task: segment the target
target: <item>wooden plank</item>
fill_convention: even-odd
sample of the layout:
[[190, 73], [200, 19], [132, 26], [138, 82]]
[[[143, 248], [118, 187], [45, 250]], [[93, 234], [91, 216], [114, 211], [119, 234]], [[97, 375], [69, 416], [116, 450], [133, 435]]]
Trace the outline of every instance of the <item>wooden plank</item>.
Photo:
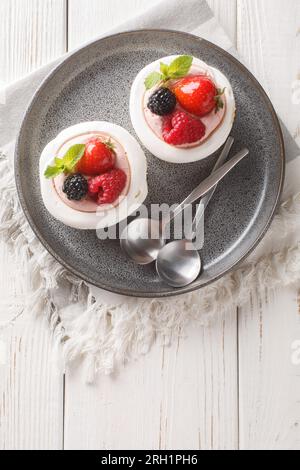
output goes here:
[[236, 45], [237, 19], [237, 0], [226, 0], [226, 3], [222, 0], [207, 0], [207, 2], [214, 13], [215, 16], [226, 32], [234, 45]]
[[281, 0], [238, 0], [238, 49], [253, 73], [262, 81], [274, 104], [276, 109], [283, 120], [300, 145], [300, 43], [299, 27], [300, 23], [300, 2], [296, 0], [290, 0], [287, 5]]
[[[112, 28], [124, 22], [132, 17], [141, 13], [150, 6], [149, 0], [110, 0], [109, 2], [104, 0], [89, 0], [88, 6], [86, 0], [72, 0], [69, 5], [69, 49], [71, 50], [96, 37], [108, 31]], [[160, 1], [158, 0], [152, 0], [151, 6]]]
[[[52, 341], [46, 320], [41, 318], [32, 318], [30, 312], [27, 316], [21, 315], [26, 298], [26, 275], [13, 260], [3, 242], [0, 247], [0, 266], [6, 266], [5, 275], [1, 269], [0, 284], [1, 288], [0, 321], [0, 449], [5, 450], [12, 449], [16, 450], [25, 449], [61, 449], [63, 440], [63, 376], [55, 364], [55, 357], [52, 348]], [[19, 317], [14, 322], [10, 323], [15, 317]]]
[[0, 5], [0, 61], [1, 65], [0, 74], [0, 81], [6, 83], [13, 81], [30, 72], [36, 68], [50, 61], [65, 52], [66, 42], [66, 0], [1, 0]]
[[[69, 48], [72, 49], [81, 45], [82, 43], [92, 39], [108, 31], [113, 27], [129, 19], [133, 16], [142, 12], [150, 6], [149, 0], [111, 0], [108, 2], [101, 0], [89, 0], [87, 8], [85, 0], [72, 0], [69, 6]], [[219, 20], [234, 44], [236, 44], [236, 4], [237, 0], [226, 0], [226, 2], [219, 0], [208, 0], [208, 3]], [[151, 4], [152, 6], [160, 0], [154, 0]]]
[[[253, 293], [248, 305], [241, 309], [239, 318], [240, 382], [240, 443], [242, 449], [300, 449], [299, 428], [300, 411], [299, 398], [300, 394], [299, 365], [292, 362], [293, 349], [300, 337], [300, 323], [297, 288], [286, 289], [282, 288], [274, 293], [268, 290], [262, 296]], [[287, 124], [291, 132], [295, 133], [300, 121], [299, 104], [292, 103], [292, 84], [300, 70], [300, 42], [296, 37], [300, 19], [300, 3], [296, 0], [290, 0], [287, 8], [282, 0], [238, 0], [238, 48], [256, 75], [262, 78], [266, 88], [279, 113]]]
[[203, 328], [195, 323], [189, 327], [185, 335], [173, 340], [171, 347], [164, 347], [157, 341], [151, 352], [139, 360], [129, 364], [116, 375], [111, 377], [100, 377], [97, 386], [86, 387], [80, 373], [66, 375], [65, 444], [65, 449], [233, 449], [237, 448], [237, 374], [236, 315], [234, 310], [218, 317], [211, 326]]
[[[164, 348], [158, 340], [149, 354], [136, 362], [128, 364], [120, 373], [112, 377], [100, 377], [97, 386], [88, 387], [84, 384], [80, 372], [66, 374], [65, 445], [65, 449], [135, 449], [139, 448], [168, 449], [219, 449], [236, 449], [238, 444], [237, 361], [237, 324], [236, 311], [235, 306], [223, 317], [218, 318], [212, 326], [203, 328], [193, 323], [188, 330], [186, 337], [175, 340], [170, 348]], [[69, 46], [72, 48], [106, 31], [149, 5], [148, 0], [114, 0], [110, 2], [90, 0], [88, 9], [84, 0], [72, 0], [69, 5]], [[218, 9], [218, 14], [227, 18], [231, 36], [235, 38], [235, 25], [230, 14], [234, 12], [234, 2], [214, 2], [214, 8]]]
[[[30, 316], [21, 316], [10, 326], [5, 325], [20, 313], [26, 297], [26, 273], [20, 271], [18, 264], [14, 262], [5, 245], [1, 242], [0, 251], [0, 265], [6, 267], [0, 271], [0, 445], [0, 449], [61, 449], [63, 441], [63, 374], [56, 369], [51, 337], [46, 323]], [[0, 5], [0, 82], [10, 82], [65, 52], [66, 25], [65, 10], [65, 0], [1, 0]]]
[[280, 450], [300, 450], [300, 436], [299, 432], [300, 418], [300, 362], [299, 358], [300, 342], [299, 291], [295, 288], [277, 290], [275, 293], [267, 289], [264, 296], [252, 294], [249, 304], [240, 311], [239, 319], [240, 383], [240, 443], [241, 449]]

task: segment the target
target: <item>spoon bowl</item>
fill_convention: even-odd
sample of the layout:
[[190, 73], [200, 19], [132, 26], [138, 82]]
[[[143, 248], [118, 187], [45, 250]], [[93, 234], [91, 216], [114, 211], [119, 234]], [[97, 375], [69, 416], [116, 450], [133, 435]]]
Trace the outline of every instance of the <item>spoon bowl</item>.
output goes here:
[[152, 262], [156, 260], [159, 252], [166, 242], [163, 233], [163, 228], [161, 222], [154, 219], [138, 218], [132, 222], [122, 231], [120, 244], [123, 251], [125, 253], [136, 263], [142, 265], [150, 264]]
[[184, 287], [192, 283], [198, 277], [201, 270], [201, 259], [199, 253], [196, 249], [191, 241], [185, 240], [177, 240], [165, 245], [159, 252], [156, 263], [156, 269], [160, 279], [175, 288]]

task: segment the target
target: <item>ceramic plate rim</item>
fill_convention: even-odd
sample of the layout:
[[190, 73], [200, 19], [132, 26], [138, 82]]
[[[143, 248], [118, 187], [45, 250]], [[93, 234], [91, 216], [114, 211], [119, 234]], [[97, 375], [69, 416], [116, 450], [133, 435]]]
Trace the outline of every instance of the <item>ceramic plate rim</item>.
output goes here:
[[[264, 237], [274, 217], [282, 193], [285, 175], [285, 148], [282, 130], [275, 110], [267, 94], [264, 90], [262, 86], [250, 71], [238, 60], [228, 52], [211, 42], [205, 39], [186, 32], [176, 30], [151, 28], [147, 29], [131, 30], [104, 36], [99, 39], [88, 42], [73, 52], [68, 54], [44, 79], [34, 94], [29, 104], [23, 117], [21, 126], [17, 138], [14, 159], [15, 178], [17, 191], [20, 203], [25, 216], [32, 230], [44, 247], [64, 268], [77, 277], [90, 284], [116, 294], [124, 295], [129, 297], [152, 298], [161, 298], [172, 297], [192, 292], [203, 288], [211, 284], [220, 279], [237, 267], [246, 259]], [[247, 252], [242, 256], [228, 268], [214, 278], [200, 285], [195, 283], [182, 289], [178, 292], [173, 290], [155, 293], [146, 291], [139, 291], [121, 288], [114, 288], [101, 282], [98, 284], [88, 276], [81, 273], [74, 268], [49, 246], [47, 242], [36, 226], [34, 221], [29, 212], [22, 192], [21, 177], [18, 165], [21, 142], [27, 118], [39, 97], [40, 93], [48, 83], [67, 62], [74, 59], [81, 51], [106, 39], [146, 33], [156, 33], [162, 32], [179, 35], [200, 42], [205, 43], [207, 47], [213, 49], [226, 56], [227, 60], [232, 63], [248, 76], [255, 88], [261, 93], [268, 108], [279, 138], [280, 144], [280, 151], [281, 167], [280, 182], [275, 200], [268, 221], [261, 230], [259, 235]]]

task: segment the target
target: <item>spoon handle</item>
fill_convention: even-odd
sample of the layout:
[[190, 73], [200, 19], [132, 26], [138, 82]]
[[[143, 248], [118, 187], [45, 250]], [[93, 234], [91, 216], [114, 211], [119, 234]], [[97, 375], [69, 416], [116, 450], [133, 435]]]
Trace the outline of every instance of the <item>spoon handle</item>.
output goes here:
[[[197, 227], [200, 222], [203, 218], [205, 210], [212, 198], [216, 190], [217, 186], [216, 184], [199, 202], [198, 208], [190, 230], [186, 237], [187, 239], [191, 240], [194, 238]], [[234, 139], [231, 135], [227, 140], [220, 155], [215, 164], [213, 168], [212, 173], [213, 173], [222, 166], [225, 162], [229, 154], [231, 149], [234, 142]], [[204, 243], [204, 238], [203, 241]]]
[[[225, 162], [229, 154], [231, 149], [234, 142], [234, 138], [230, 136], [227, 140], [223, 149], [213, 168], [212, 173], [213, 173], [222, 166]], [[201, 200], [202, 205], [203, 203], [204, 209], [205, 209], [210, 201], [215, 192], [217, 185], [215, 185]]]
[[181, 205], [179, 205], [171, 214], [167, 221], [163, 222], [167, 223], [176, 217], [180, 213], [182, 212], [186, 205], [192, 204], [193, 202], [197, 201], [200, 197], [204, 196], [218, 183], [244, 158], [249, 154], [249, 150], [245, 148], [239, 152], [232, 158], [197, 186]]

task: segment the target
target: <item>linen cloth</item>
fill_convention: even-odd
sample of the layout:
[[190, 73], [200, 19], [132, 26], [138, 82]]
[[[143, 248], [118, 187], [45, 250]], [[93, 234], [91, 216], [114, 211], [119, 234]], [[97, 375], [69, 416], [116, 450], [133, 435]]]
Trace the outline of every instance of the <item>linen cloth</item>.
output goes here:
[[[45, 77], [64, 57], [49, 64], [10, 86], [0, 96], [0, 147], [1, 151], [0, 170], [0, 201], [1, 233], [7, 242], [7, 248], [18, 261], [20, 268], [21, 293], [13, 298], [11, 304], [12, 318], [16, 318], [27, 309], [47, 316], [49, 325], [61, 347], [60, 351], [66, 364], [81, 358], [85, 360], [88, 380], [92, 382], [97, 372], [111, 373], [122, 362], [148, 352], [158, 333], [166, 343], [189, 321], [208, 322], [213, 315], [225, 311], [234, 304], [239, 305], [248, 300], [251, 289], [260, 289], [298, 282], [300, 275], [300, 198], [297, 179], [300, 172], [300, 150], [283, 125], [287, 156], [287, 175], [281, 206], [265, 238], [242, 266], [215, 283], [197, 292], [164, 300], [132, 299], [109, 293], [88, 285], [67, 272], [47, 253], [32, 232], [22, 212], [17, 198], [13, 175], [13, 159], [15, 140], [26, 109], [34, 93]], [[204, 0], [163, 0], [144, 13], [114, 29], [109, 33], [144, 28], [165, 28], [190, 32], [215, 43], [237, 57], [236, 50]]]

